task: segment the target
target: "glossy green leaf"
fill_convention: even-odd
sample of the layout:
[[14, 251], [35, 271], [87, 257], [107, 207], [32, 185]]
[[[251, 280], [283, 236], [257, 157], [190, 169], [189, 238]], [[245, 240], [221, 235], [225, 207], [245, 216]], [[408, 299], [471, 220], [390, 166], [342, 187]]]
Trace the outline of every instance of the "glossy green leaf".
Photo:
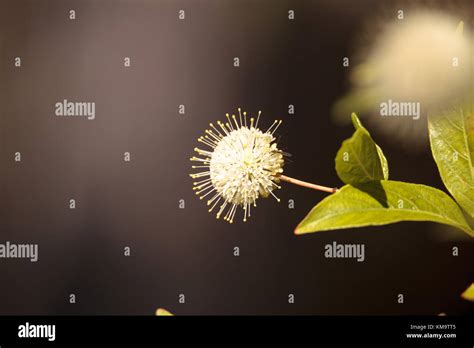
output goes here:
[[432, 153], [438, 167], [442, 180], [449, 191], [459, 204], [470, 216], [474, 217], [474, 171], [473, 162], [474, 156], [474, 115], [466, 108], [461, 108], [447, 114], [438, 116], [430, 117], [429, 122], [429, 130]]
[[163, 308], [158, 308], [155, 313], [157, 317], [158, 316], [175, 316], [172, 313], [167, 310]]
[[[383, 180], [388, 180], [389, 176], [389, 173], [388, 162], [382, 150], [379, 145], [374, 142], [383, 172], [383, 177], [378, 180], [380, 180], [385, 179]], [[352, 121], [353, 124], [356, 130], [360, 128], [364, 129], [368, 132], [366, 128], [364, 127], [355, 113], [352, 113], [351, 117]]]
[[357, 116], [353, 112], [352, 119], [355, 129], [355, 131], [351, 138], [344, 141], [336, 156], [335, 162], [337, 174], [344, 183], [356, 185], [362, 183], [378, 180], [388, 179], [388, 163], [380, 147], [374, 142], [366, 128], [363, 127]]
[[403, 221], [429, 221], [454, 226], [473, 236], [473, 232], [466, 221], [460, 208], [447, 194], [437, 189], [428, 186], [394, 181], [388, 181], [382, 180], [361, 184], [356, 187], [351, 185], [346, 185], [336, 193], [329, 196], [316, 205], [296, 228], [295, 234], [300, 234], [339, 229], [377, 225], [383, 225]]
[[461, 295], [461, 297], [469, 301], [473, 301], [474, 303], [474, 283], [472, 283]]

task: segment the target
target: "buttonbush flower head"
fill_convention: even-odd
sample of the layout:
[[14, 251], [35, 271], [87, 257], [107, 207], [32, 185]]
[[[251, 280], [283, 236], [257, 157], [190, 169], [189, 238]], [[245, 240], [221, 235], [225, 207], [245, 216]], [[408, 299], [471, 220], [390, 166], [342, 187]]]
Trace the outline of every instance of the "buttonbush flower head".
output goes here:
[[[351, 69], [352, 90], [335, 104], [334, 111], [338, 119], [347, 120], [346, 115], [354, 110], [369, 117], [367, 122], [386, 134], [389, 141], [394, 141], [411, 149], [415, 146], [427, 144], [428, 136], [426, 129], [426, 114], [435, 115], [458, 104], [462, 104], [472, 93], [472, 84], [469, 72], [473, 45], [471, 34], [464, 29], [464, 24], [456, 17], [435, 10], [420, 9], [412, 10], [407, 18], [383, 23], [377, 30], [372, 30], [378, 34], [367, 52], [367, 45], [360, 45], [358, 56], [364, 58]], [[404, 117], [382, 117], [380, 111], [380, 104], [389, 100], [400, 102], [418, 102], [421, 107], [421, 120]]]
[[258, 125], [261, 112], [259, 112], [256, 121], [253, 117], [247, 120], [247, 113], [238, 109], [239, 116], [226, 114], [226, 122], [217, 121], [217, 125], [210, 123], [210, 128], [198, 140], [201, 144], [205, 145], [205, 149], [195, 148], [196, 156], [192, 157], [191, 161], [199, 163], [191, 167], [195, 169], [203, 170], [189, 175], [194, 179], [193, 188], [201, 199], [207, 198], [207, 204], [211, 213], [216, 208], [216, 217], [220, 218], [225, 211], [224, 219], [232, 224], [238, 207], [243, 208], [243, 221], [245, 222], [250, 215], [252, 204], [255, 208], [257, 198], [272, 195], [278, 202], [279, 200], [273, 191], [280, 188], [279, 183], [284, 163], [284, 154], [276, 145], [274, 133], [282, 122], [277, 120], [265, 131], [261, 130]]

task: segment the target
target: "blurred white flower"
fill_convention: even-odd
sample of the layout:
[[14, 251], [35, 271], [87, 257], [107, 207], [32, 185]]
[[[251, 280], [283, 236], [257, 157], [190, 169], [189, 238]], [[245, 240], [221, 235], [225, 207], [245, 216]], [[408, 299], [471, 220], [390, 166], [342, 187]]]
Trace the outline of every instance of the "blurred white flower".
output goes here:
[[[368, 123], [387, 133], [391, 138], [410, 145], [427, 140], [426, 116], [464, 102], [472, 90], [472, 83], [470, 73], [472, 44], [462, 22], [452, 16], [431, 10], [419, 11], [406, 13], [405, 19], [395, 21], [386, 25], [376, 38], [372, 47], [362, 63], [355, 67], [352, 73], [352, 90], [348, 95], [336, 103], [335, 110], [337, 118], [346, 117], [353, 111], [369, 116]], [[410, 117], [385, 117], [380, 114], [381, 104], [390, 100], [401, 103], [418, 103], [421, 107], [421, 118], [417, 120]]]

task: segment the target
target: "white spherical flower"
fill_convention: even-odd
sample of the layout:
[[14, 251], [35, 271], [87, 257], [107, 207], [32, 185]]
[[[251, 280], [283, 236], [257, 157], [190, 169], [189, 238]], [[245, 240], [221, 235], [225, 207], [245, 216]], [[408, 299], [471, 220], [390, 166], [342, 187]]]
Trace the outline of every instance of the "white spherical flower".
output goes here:
[[465, 30], [462, 22], [457, 18], [444, 13], [432, 11], [420, 11], [412, 14], [406, 19], [388, 25], [383, 34], [378, 37], [368, 61], [373, 76], [365, 81], [360, 81], [362, 86], [373, 86], [377, 88], [382, 98], [390, 98], [401, 101], [418, 101], [428, 108], [443, 106], [451, 106], [453, 99], [458, 99], [469, 91], [471, 81], [469, 76], [472, 44], [470, 40], [470, 34]]
[[256, 200], [260, 197], [273, 196], [279, 201], [272, 191], [280, 187], [278, 183], [284, 166], [283, 152], [279, 150], [275, 142], [274, 133], [282, 121], [276, 121], [264, 132], [258, 128], [259, 114], [255, 123], [252, 117], [247, 125], [247, 115], [239, 109], [239, 123], [235, 115], [231, 117], [227, 114], [227, 123], [217, 122], [218, 127], [210, 124], [211, 129], [206, 130], [206, 135], [197, 140], [211, 148], [207, 150], [194, 148], [200, 157], [192, 157], [191, 161], [201, 162], [192, 168], [205, 168], [203, 172], [191, 174], [192, 179], [199, 179], [194, 182], [194, 188], [201, 199], [209, 197], [207, 203], [210, 207], [210, 212], [220, 204], [217, 214], [218, 219], [227, 207], [224, 219], [232, 224], [238, 207], [242, 207], [244, 212], [243, 221], [246, 221], [250, 214], [251, 205], [256, 206]]
[[[426, 115], [442, 114], [444, 110], [464, 103], [466, 99], [472, 95], [472, 84], [470, 72], [472, 68], [472, 53], [473, 43], [471, 35], [457, 17], [434, 10], [421, 9], [410, 11], [410, 15], [402, 20], [397, 19], [392, 22], [386, 22], [375, 31], [377, 35], [369, 51], [365, 53], [366, 45], [361, 45], [358, 55], [365, 58], [351, 70], [352, 90], [335, 104], [335, 112], [338, 118], [346, 120], [352, 111], [368, 116], [368, 124], [386, 133], [389, 139], [413, 149], [414, 145], [426, 145], [428, 134], [426, 130]], [[401, 108], [411, 104], [416, 110], [390, 112], [390, 117], [381, 113], [381, 108], [390, 102]]]

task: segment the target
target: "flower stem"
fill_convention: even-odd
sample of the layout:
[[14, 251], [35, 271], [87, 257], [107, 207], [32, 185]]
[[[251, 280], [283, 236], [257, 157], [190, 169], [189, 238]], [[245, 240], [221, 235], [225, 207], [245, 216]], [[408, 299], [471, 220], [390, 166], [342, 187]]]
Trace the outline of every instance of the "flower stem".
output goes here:
[[283, 175], [279, 175], [279, 178], [284, 181], [297, 185], [317, 190], [332, 193], [338, 192], [338, 188], [332, 188], [315, 184], [306, 182]]

